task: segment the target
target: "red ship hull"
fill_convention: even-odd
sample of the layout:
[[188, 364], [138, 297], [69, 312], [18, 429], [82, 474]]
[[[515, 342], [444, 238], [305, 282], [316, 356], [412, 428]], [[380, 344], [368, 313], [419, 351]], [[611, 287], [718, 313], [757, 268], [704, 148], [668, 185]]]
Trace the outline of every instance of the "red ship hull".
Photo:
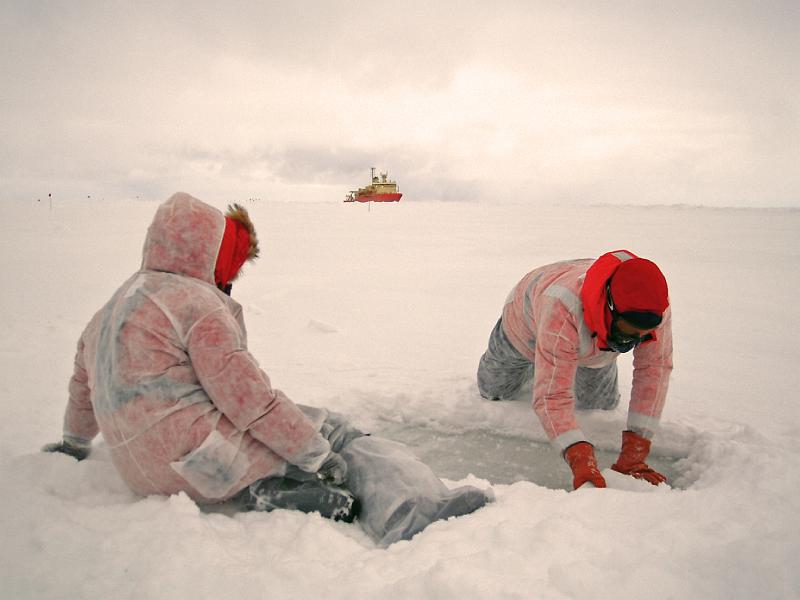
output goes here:
[[363, 195], [355, 197], [355, 201], [360, 202], [394, 202], [399, 201], [402, 196], [402, 193], [388, 193], [384, 194], [379, 194]]

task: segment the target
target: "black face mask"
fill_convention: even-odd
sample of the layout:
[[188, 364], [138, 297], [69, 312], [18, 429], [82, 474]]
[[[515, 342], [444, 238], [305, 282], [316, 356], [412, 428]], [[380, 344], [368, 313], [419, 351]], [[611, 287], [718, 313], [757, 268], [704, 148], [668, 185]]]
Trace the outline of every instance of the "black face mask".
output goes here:
[[607, 346], [613, 351], [621, 353], [625, 353], [635, 348], [642, 343], [653, 339], [653, 335], [649, 332], [642, 336], [634, 334], [626, 334], [619, 329], [617, 322], [617, 316], [612, 319], [611, 329], [606, 340]]
[[636, 347], [649, 336], [643, 336], [627, 334], [621, 331], [618, 326], [615, 318], [611, 326], [611, 330], [608, 335], [606, 342], [609, 348], [614, 351], [620, 353], [625, 353], [631, 351]]
[[607, 336], [606, 343], [610, 350], [620, 353], [625, 353], [631, 351], [643, 341], [649, 337], [647, 336], [642, 337], [634, 334], [627, 334], [621, 331], [618, 326], [618, 318], [611, 294], [609, 281], [606, 285], [606, 296], [607, 306], [612, 315], [612, 320], [610, 330]]

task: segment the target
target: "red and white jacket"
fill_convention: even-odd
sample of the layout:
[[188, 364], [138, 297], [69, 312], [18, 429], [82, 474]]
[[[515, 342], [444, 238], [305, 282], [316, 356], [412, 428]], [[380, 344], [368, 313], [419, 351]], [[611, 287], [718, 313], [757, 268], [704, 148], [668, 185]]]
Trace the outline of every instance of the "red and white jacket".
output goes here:
[[259, 478], [283, 473], [289, 463], [311, 473], [317, 470], [331, 449], [329, 443], [318, 433], [319, 423], [312, 422], [291, 400], [273, 386], [248, 350], [241, 306], [214, 286], [214, 271], [225, 225], [223, 213], [185, 194], [176, 194], [159, 207], [145, 240], [142, 268], [124, 283], [104, 307], [93, 317], [79, 340], [64, 422], [64, 436], [89, 441], [101, 432], [110, 450], [113, 463], [128, 487], [142, 495], [184, 492], [197, 501], [222, 501]]
[[[598, 368], [606, 366], [617, 359], [620, 354], [606, 349], [605, 341], [611, 317], [606, 305], [605, 285], [620, 263], [636, 255], [624, 250], [608, 253], [597, 259], [580, 259], [561, 262], [541, 267], [527, 274], [515, 287], [507, 298], [502, 317], [503, 329], [512, 345], [534, 364], [533, 407], [550, 441], [562, 451], [578, 441], [588, 441], [579, 427], [574, 414], [575, 400], [573, 385], [578, 367]], [[655, 331], [652, 340], [643, 343], [633, 350], [633, 378], [627, 423], [629, 429], [649, 439], [655, 433], [665, 403], [672, 364], [671, 312], [668, 307], [661, 324]]]

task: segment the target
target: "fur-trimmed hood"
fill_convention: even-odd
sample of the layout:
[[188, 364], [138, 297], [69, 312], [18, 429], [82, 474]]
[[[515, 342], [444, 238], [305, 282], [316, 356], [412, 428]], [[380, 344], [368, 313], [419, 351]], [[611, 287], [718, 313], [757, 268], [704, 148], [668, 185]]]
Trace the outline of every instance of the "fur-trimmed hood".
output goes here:
[[169, 272], [193, 277], [214, 285], [215, 281], [214, 273], [225, 230], [227, 217], [240, 224], [245, 228], [249, 236], [247, 260], [254, 260], [259, 254], [258, 242], [255, 230], [246, 209], [237, 204], [230, 205], [225, 215], [217, 209], [182, 191], [173, 195], [159, 207], [148, 230], [143, 249], [142, 269]]
[[260, 251], [256, 232], [248, 213], [246, 209], [237, 203], [229, 205], [224, 216], [242, 224], [249, 234], [249, 244], [247, 256], [247, 260], [251, 261], [258, 258]]
[[219, 251], [215, 271], [215, 282], [221, 289], [225, 289], [229, 284], [237, 279], [241, 272], [241, 268], [245, 262], [254, 260], [259, 254], [258, 241], [256, 233], [247, 211], [240, 205], [234, 204], [228, 206], [225, 216], [225, 229]]

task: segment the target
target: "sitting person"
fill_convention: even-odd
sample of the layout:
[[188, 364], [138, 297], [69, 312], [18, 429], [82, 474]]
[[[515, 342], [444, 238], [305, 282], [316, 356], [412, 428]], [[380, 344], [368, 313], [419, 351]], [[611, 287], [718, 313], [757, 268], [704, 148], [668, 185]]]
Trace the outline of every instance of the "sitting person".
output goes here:
[[100, 432], [107, 443], [114, 466], [129, 488], [140, 495], [185, 493], [200, 504], [232, 501], [249, 510], [293, 508], [347, 521], [358, 518], [365, 530], [381, 546], [411, 537], [435, 520], [470, 513], [488, 502], [485, 492], [469, 486], [451, 491], [402, 445], [362, 434], [341, 417], [325, 410], [297, 405], [272, 384], [248, 350], [241, 306], [230, 297], [231, 287], [244, 263], [259, 256], [256, 232], [246, 210], [235, 204], [226, 214], [186, 194], [177, 193], [159, 207], [146, 236], [142, 265], [93, 317], [78, 341], [61, 442], [45, 446], [45, 451], [66, 453], [80, 460], [88, 456], [93, 438]]

